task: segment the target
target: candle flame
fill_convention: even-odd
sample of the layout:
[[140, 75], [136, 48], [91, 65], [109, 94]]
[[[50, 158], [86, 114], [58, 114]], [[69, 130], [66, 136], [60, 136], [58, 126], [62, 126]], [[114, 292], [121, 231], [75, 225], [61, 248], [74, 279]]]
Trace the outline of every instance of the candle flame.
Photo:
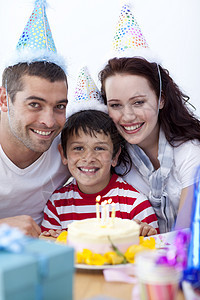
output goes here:
[[107, 204], [107, 200], [103, 200], [105, 201], [101, 202], [101, 205], [104, 206]]
[[109, 205], [110, 204], [112, 203], [112, 199], [111, 198], [107, 201]]
[[101, 196], [99, 194], [96, 198], [96, 202], [100, 202], [101, 198]]

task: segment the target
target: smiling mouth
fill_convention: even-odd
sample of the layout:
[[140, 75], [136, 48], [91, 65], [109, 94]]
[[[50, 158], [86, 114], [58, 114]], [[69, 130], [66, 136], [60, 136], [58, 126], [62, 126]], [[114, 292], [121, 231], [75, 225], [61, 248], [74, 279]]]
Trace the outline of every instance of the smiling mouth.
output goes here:
[[138, 129], [142, 127], [144, 123], [143, 121], [143, 123], [136, 125], [132, 126], [134, 125], [130, 126], [121, 126], [127, 131], [133, 131]]
[[98, 168], [88, 168], [78, 167], [78, 168], [81, 172], [88, 173], [94, 173], [98, 171], [100, 169]]
[[50, 136], [52, 132], [53, 131], [47, 131], [37, 130], [31, 129], [33, 132], [38, 134], [42, 136]]

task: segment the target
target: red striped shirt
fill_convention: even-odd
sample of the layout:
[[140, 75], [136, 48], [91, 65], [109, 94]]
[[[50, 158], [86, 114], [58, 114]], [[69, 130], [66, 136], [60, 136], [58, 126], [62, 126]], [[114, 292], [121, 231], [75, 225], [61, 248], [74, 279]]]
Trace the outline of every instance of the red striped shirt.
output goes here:
[[[76, 220], [81, 220], [89, 218], [96, 218], [96, 198], [99, 194], [101, 197], [101, 201], [107, 200], [111, 198], [115, 205], [116, 216], [125, 219], [138, 219], [143, 222], [145, 222], [157, 229], [158, 233], [158, 224], [156, 215], [150, 203], [143, 194], [139, 193], [135, 188], [127, 183], [120, 177], [116, 174], [113, 174], [111, 179], [107, 187], [97, 194], [85, 194], [80, 191], [75, 179], [69, 184], [55, 191], [48, 201], [44, 211], [44, 217], [41, 228], [42, 231], [52, 229], [57, 230], [55, 229], [67, 230], [68, 224]], [[111, 215], [111, 207], [110, 205], [109, 210]]]

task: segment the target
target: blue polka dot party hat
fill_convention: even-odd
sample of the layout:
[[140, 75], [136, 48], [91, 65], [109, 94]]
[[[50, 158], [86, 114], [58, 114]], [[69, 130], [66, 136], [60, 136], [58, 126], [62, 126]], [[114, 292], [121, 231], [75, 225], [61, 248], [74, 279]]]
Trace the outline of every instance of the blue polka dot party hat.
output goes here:
[[53, 39], [52, 35], [46, 14], [46, 1], [36, 0], [34, 9], [29, 19], [19, 40], [16, 48], [18, 49], [22, 49], [28, 47], [34, 49], [46, 49], [50, 51], [56, 52], [56, 48]]
[[135, 18], [131, 10], [131, 6], [129, 2], [123, 1], [124, 2], [122, 6], [120, 14], [116, 25], [115, 32], [112, 45], [112, 49], [110, 57], [142, 57], [146, 58], [150, 62], [156, 62], [160, 59], [153, 53], [148, 44]]
[[73, 98], [72, 98], [67, 107], [67, 113], [66, 111], [67, 117], [79, 111], [84, 110], [93, 109], [103, 111], [107, 113], [107, 107], [104, 103], [103, 99], [96, 85], [89, 72], [88, 68], [85, 66], [80, 69], [80, 70], [77, 81]]
[[37, 61], [45, 61], [54, 63], [58, 65], [65, 70], [65, 66], [64, 59], [58, 55], [54, 42], [49, 24], [46, 13], [46, 7], [47, 5], [46, 0], [35, 0], [34, 8], [32, 13], [21, 35], [16, 47], [16, 51], [10, 61], [12, 66], [19, 63], [25, 62], [29, 63]]

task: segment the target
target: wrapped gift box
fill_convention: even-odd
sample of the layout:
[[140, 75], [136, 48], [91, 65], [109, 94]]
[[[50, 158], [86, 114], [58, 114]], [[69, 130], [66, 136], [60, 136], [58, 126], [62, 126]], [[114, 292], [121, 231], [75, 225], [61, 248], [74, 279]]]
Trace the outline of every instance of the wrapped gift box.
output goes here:
[[27, 239], [22, 252], [18, 254], [8, 252], [4, 250], [0, 251], [0, 300], [53, 300], [57, 299], [62, 300], [71, 300], [72, 298], [74, 263], [74, 250], [70, 247], [57, 244], [53, 242], [36, 239]]

